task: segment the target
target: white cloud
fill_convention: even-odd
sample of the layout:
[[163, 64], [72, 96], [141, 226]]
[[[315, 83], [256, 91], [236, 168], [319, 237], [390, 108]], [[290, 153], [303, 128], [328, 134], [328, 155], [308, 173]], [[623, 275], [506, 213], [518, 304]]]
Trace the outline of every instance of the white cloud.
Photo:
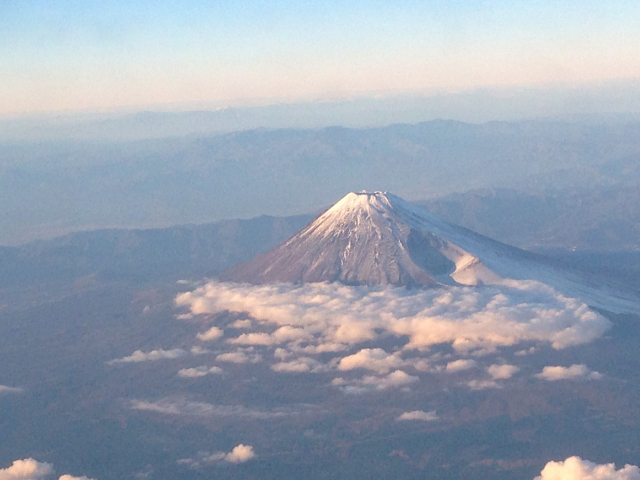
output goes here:
[[364, 385], [368, 385], [376, 387], [378, 389], [384, 389], [402, 386], [418, 381], [419, 377], [410, 375], [401, 370], [397, 370], [385, 376], [380, 377], [374, 376], [366, 376], [362, 378], [361, 383]]
[[[27, 459], [17, 460], [13, 461], [12, 465], [6, 468], [0, 470], [0, 480], [38, 480], [48, 478], [55, 472], [52, 464], [43, 462], [39, 462], [32, 458]], [[85, 476], [78, 477], [68, 474], [64, 474], [59, 477], [59, 480], [96, 480]]]
[[333, 340], [338, 343], [355, 344], [376, 338], [376, 334], [372, 325], [365, 322], [355, 321], [347, 321], [347, 323], [340, 324], [333, 333]]
[[227, 342], [242, 345], [258, 345], [269, 346], [274, 344], [274, 341], [270, 334], [262, 332], [257, 333], [249, 333], [241, 334], [238, 338], [229, 339]]
[[0, 480], [37, 480], [53, 474], [53, 467], [50, 463], [39, 462], [32, 458], [13, 461], [12, 465], [6, 468], [0, 470]]
[[23, 388], [19, 387], [12, 387], [4, 385], [0, 385], [0, 394], [9, 393], [21, 393], [24, 391]]
[[615, 464], [596, 464], [587, 460], [582, 460], [579, 456], [568, 457], [565, 461], [556, 462], [552, 461], [547, 463], [539, 476], [533, 480], [640, 480], [640, 467], [628, 464], [617, 471]]
[[439, 366], [433, 366], [430, 360], [426, 358], [413, 358], [415, 359], [406, 360], [405, 363], [411, 366], [415, 369], [422, 372], [439, 371], [445, 367]]
[[284, 360], [289, 357], [293, 355], [293, 353], [283, 348], [276, 348], [274, 352], [274, 357], [280, 360]]
[[252, 321], [249, 319], [240, 319], [242, 320], [237, 320], [231, 324], [229, 326], [233, 328], [240, 329], [247, 329], [252, 327]]
[[347, 345], [341, 343], [329, 342], [324, 343], [320, 343], [317, 345], [306, 345], [303, 347], [293, 344], [288, 345], [288, 348], [293, 351], [308, 354], [312, 354], [331, 353], [340, 352], [348, 349]]
[[229, 453], [225, 457], [225, 461], [233, 463], [243, 463], [255, 457], [255, 454], [252, 446], [245, 445], [239, 444]]
[[211, 374], [219, 374], [223, 371], [220, 367], [214, 366], [209, 367], [205, 366], [201, 366], [193, 368], [185, 368], [178, 371], [178, 376], [185, 378], [196, 378], [205, 376]]
[[234, 352], [223, 353], [216, 356], [216, 361], [242, 364], [243, 363], [257, 363], [261, 361], [262, 357], [258, 354], [254, 354], [248, 355], [242, 351], [236, 351]]
[[370, 375], [365, 376], [360, 379], [351, 380], [347, 380], [341, 377], [333, 378], [331, 385], [338, 387], [345, 393], [352, 394], [360, 394], [378, 390], [385, 390], [390, 388], [405, 387], [410, 384], [419, 381], [419, 377], [410, 375], [401, 370], [396, 370], [388, 374], [380, 376]]
[[402, 359], [397, 354], [389, 354], [384, 350], [380, 348], [367, 349], [363, 349], [352, 355], [346, 356], [340, 359], [338, 366], [338, 370], [351, 370], [361, 368], [375, 371], [381, 374], [387, 373], [391, 370], [399, 367], [403, 365]]
[[[557, 349], [587, 343], [601, 336], [610, 326], [610, 322], [578, 300], [566, 297], [538, 282], [520, 281], [508, 285], [479, 288], [463, 287], [409, 290], [401, 288], [353, 287], [337, 284], [273, 285], [255, 286], [212, 282], [177, 296], [176, 304], [190, 309], [192, 314], [213, 313], [227, 310], [250, 315], [277, 328], [289, 326], [289, 331], [295, 331], [297, 340], [306, 339], [309, 347], [324, 344], [353, 344], [376, 339], [381, 333], [410, 338], [404, 349], [424, 349], [439, 343], [449, 343], [459, 352], [478, 351], [488, 353], [498, 347], [515, 345], [521, 342], [546, 343]], [[251, 337], [249, 333], [238, 337], [235, 342], [259, 342], [270, 345], [287, 341], [288, 337], [269, 334]]]
[[512, 377], [516, 373], [521, 369], [515, 365], [505, 364], [494, 364], [487, 368], [488, 373], [495, 379], [508, 379]]
[[401, 421], [436, 421], [439, 417], [437, 416], [435, 411], [426, 412], [418, 410], [414, 411], [406, 412], [400, 415], [396, 420]]
[[520, 356], [524, 356], [532, 354], [536, 352], [537, 350], [537, 348], [535, 347], [531, 347], [527, 349], [523, 349], [515, 352], [515, 355]]
[[168, 415], [174, 415], [204, 417], [236, 417], [252, 419], [266, 419], [282, 417], [295, 413], [294, 411], [283, 409], [265, 410], [253, 409], [249, 409], [241, 405], [218, 405], [207, 403], [190, 401], [183, 398], [165, 398], [158, 401], [154, 401], [132, 400], [130, 404], [132, 409], [136, 410], [147, 411]]
[[534, 375], [537, 377], [549, 381], [555, 381], [569, 379], [578, 379], [582, 378], [587, 379], [599, 379], [603, 376], [598, 372], [592, 371], [584, 364], [574, 364], [569, 367], [555, 366], [548, 366], [544, 367], [541, 373]]
[[300, 358], [286, 362], [279, 362], [271, 367], [274, 371], [279, 372], [291, 373], [314, 372], [323, 371], [323, 365], [314, 359], [307, 357], [302, 357]]
[[272, 333], [271, 334], [262, 332], [258, 333], [246, 333], [242, 334], [236, 338], [228, 340], [229, 343], [248, 345], [260, 345], [264, 346], [279, 345], [286, 342], [294, 341], [307, 340], [311, 338], [311, 335], [304, 329], [286, 325], [279, 328]]
[[[369, 370], [372, 374], [356, 379], [346, 377], [338, 388], [347, 393], [360, 393], [406, 386], [420, 379], [405, 372], [457, 372], [479, 367], [477, 357], [495, 352], [500, 348], [523, 344], [521, 353], [531, 353], [545, 344], [558, 349], [589, 342], [601, 336], [611, 323], [579, 300], [566, 297], [544, 284], [528, 281], [509, 281], [506, 285], [476, 287], [450, 287], [435, 289], [410, 289], [387, 287], [348, 286], [337, 283], [326, 283], [297, 285], [283, 284], [257, 286], [211, 282], [176, 297], [176, 305], [188, 308], [192, 315], [214, 314], [224, 311], [251, 316], [231, 324], [244, 329], [222, 345], [231, 351], [217, 352], [216, 361], [244, 364], [261, 362], [265, 347], [274, 351], [267, 358], [273, 371], [284, 373], [304, 372]], [[501, 388], [496, 381], [508, 379], [520, 370], [516, 365], [496, 364], [486, 368], [490, 378], [477, 378], [465, 384], [472, 389]], [[425, 353], [438, 344], [448, 344], [455, 350], [454, 358]], [[391, 352], [375, 345], [375, 340], [383, 340], [394, 348]], [[185, 371], [182, 375], [205, 375], [204, 369]], [[366, 349], [356, 346], [367, 341]], [[597, 373], [591, 371], [590, 378], [596, 378]]]
[[199, 355], [211, 353], [211, 350], [204, 348], [200, 346], [194, 346], [190, 348], [190, 353], [193, 355]]
[[204, 341], [212, 341], [217, 339], [223, 336], [224, 334], [223, 330], [215, 326], [211, 326], [207, 331], [197, 334], [196, 336], [199, 340]]
[[178, 464], [186, 465], [195, 469], [205, 466], [224, 462], [237, 464], [246, 462], [252, 459], [256, 456], [253, 447], [249, 445], [239, 444], [228, 453], [222, 452], [216, 452], [212, 453], [206, 452], [200, 452], [197, 458], [190, 458], [178, 460]]
[[482, 390], [492, 388], [501, 388], [499, 384], [493, 380], [479, 380], [475, 379], [468, 382], [467, 381], [467, 385], [470, 389], [475, 390]]
[[149, 361], [155, 361], [165, 359], [175, 359], [183, 356], [187, 354], [185, 350], [179, 348], [168, 350], [158, 349], [148, 352], [144, 352], [140, 350], [136, 350], [132, 355], [109, 361], [108, 364], [125, 363], [133, 363]]
[[477, 366], [477, 361], [470, 359], [460, 359], [447, 363], [445, 370], [448, 372], [454, 372], [471, 369]]

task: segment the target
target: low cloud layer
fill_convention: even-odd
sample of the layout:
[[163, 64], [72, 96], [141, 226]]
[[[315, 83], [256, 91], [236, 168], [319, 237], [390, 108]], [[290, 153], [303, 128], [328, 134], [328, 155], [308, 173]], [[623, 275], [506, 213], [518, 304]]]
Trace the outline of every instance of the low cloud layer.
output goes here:
[[[236, 321], [224, 332], [214, 325], [196, 337], [200, 340], [219, 339], [218, 347], [230, 350], [217, 353], [216, 362], [246, 364], [267, 361], [274, 372], [285, 374], [323, 373], [332, 371], [341, 374], [330, 383], [344, 392], [354, 394], [394, 388], [409, 389], [425, 374], [468, 372], [466, 383], [459, 384], [474, 390], [498, 388], [519, 371], [519, 366], [507, 364], [483, 365], [482, 356], [496, 353], [499, 349], [523, 344], [522, 351], [529, 354], [546, 345], [558, 349], [590, 342], [600, 337], [612, 324], [579, 300], [566, 297], [544, 284], [530, 281], [510, 281], [508, 285], [476, 287], [453, 287], [433, 289], [417, 289], [347, 286], [337, 283], [324, 283], [299, 285], [283, 284], [257, 286], [238, 284], [211, 282], [176, 297], [176, 305], [187, 309], [191, 319], [200, 314], [213, 315], [226, 311], [251, 317]], [[179, 375], [195, 377], [211, 373], [203, 368], [183, 370]], [[432, 347], [448, 344], [452, 352], [445, 355]], [[131, 357], [143, 359], [142, 352]], [[135, 361], [126, 357], [117, 361]]]
[[222, 452], [216, 452], [212, 453], [206, 452], [200, 452], [196, 458], [190, 458], [178, 460], [178, 464], [184, 465], [195, 469], [210, 465], [226, 462], [227, 463], [237, 464], [247, 462], [255, 457], [255, 453], [253, 447], [249, 445], [239, 444], [228, 453]]
[[533, 480], [640, 480], [640, 467], [633, 465], [627, 465], [618, 470], [614, 463], [598, 465], [587, 460], [584, 460], [577, 456], [567, 458], [565, 461], [554, 462], [556, 461], [548, 462], [539, 476]]
[[584, 364], [574, 364], [569, 367], [555, 366], [548, 366], [544, 367], [541, 373], [534, 375], [538, 378], [550, 381], [568, 380], [577, 379], [583, 379], [596, 380], [602, 378], [602, 374], [598, 372], [592, 371]]
[[304, 341], [311, 345], [336, 344], [351, 345], [373, 340], [384, 334], [409, 338], [404, 349], [420, 349], [447, 342], [458, 352], [468, 352], [475, 349], [491, 351], [498, 347], [511, 346], [524, 341], [546, 343], [557, 349], [587, 343], [601, 336], [611, 326], [609, 321], [591, 310], [579, 300], [565, 297], [547, 286], [536, 282], [523, 281], [504, 286], [476, 288], [464, 287], [418, 290], [395, 288], [352, 287], [339, 284], [272, 285], [254, 286], [213, 282], [177, 296], [175, 304], [188, 308], [192, 314], [213, 314], [224, 311], [244, 312], [276, 328], [273, 333], [243, 333], [229, 342], [246, 345], [273, 345], [294, 341]]

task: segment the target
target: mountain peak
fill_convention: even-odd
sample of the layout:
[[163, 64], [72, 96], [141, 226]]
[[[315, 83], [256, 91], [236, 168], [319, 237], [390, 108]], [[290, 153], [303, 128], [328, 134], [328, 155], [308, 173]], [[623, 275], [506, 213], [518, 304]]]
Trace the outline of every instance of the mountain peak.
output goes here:
[[484, 283], [492, 274], [481, 263], [478, 258], [439, 235], [445, 224], [423, 210], [387, 192], [373, 191], [350, 192], [300, 232], [272, 250], [248, 262], [223, 272], [221, 278], [225, 280], [259, 283], [290, 282], [294, 283], [336, 281], [348, 284], [416, 286], [423, 285]]
[[391, 203], [390, 197], [394, 196], [386, 192], [379, 191], [369, 192], [364, 190], [359, 192], [350, 192], [332, 206], [326, 213], [349, 212], [362, 209], [381, 208], [385, 205], [390, 205]]

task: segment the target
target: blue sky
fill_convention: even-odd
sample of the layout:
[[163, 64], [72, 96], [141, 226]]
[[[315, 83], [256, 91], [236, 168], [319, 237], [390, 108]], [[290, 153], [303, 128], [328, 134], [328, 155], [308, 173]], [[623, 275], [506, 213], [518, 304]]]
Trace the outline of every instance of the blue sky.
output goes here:
[[191, 0], [121, 1], [0, 0], [0, 113], [89, 110], [139, 106], [222, 106], [333, 99], [407, 92], [457, 92], [483, 87], [559, 85], [575, 85], [640, 77], [640, 1], [515, 0], [435, 1], [257, 1], [228, 2]]

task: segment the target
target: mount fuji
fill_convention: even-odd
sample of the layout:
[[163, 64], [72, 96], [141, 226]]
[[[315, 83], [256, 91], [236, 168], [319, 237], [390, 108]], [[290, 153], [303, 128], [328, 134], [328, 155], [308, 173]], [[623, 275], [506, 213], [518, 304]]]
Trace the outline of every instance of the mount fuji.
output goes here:
[[302, 230], [271, 250], [247, 262], [233, 266], [220, 274], [220, 280], [255, 284], [280, 283], [339, 282], [349, 285], [386, 285], [410, 287], [473, 286], [506, 284], [511, 280], [534, 280], [548, 285], [569, 296], [580, 298], [591, 306], [617, 313], [640, 311], [640, 299], [635, 293], [611, 282], [581, 271], [558, 265], [548, 258], [501, 243], [462, 227], [447, 223], [426, 211], [388, 192], [363, 192], [348, 194]]

